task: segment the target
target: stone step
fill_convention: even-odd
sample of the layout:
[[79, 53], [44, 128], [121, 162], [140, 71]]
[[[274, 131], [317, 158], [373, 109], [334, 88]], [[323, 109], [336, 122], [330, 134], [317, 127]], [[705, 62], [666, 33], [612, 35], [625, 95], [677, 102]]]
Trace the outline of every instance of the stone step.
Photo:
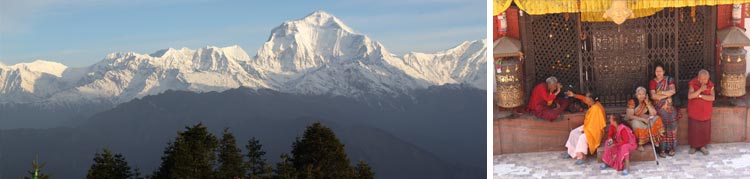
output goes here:
[[[525, 114], [516, 117], [500, 119], [497, 118], [493, 120], [493, 153], [496, 155], [514, 153], [521, 153], [551, 151], [566, 151], [564, 146], [569, 134], [570, 130], [583, 124], [584, 113], [564, 113], [561, 118], [552, 122], [537, 119], [533, 115]], [[747, 107], [714, 107], [711, 122], [711, 143], [719, 143], [750, 142], [750, 122], [748, 119], [750, 112]], [[687, 111], [683, 108], [681, 111], [683, 118], [679, 122], [678, 138], [679, 144], [684, 145], [688, 144], [687, 136], [688, 126]], [[622, 114], [624, 110], [621, 108], [607, 108], [608, 113]]]
[[529, 115], [523, 115], [517, 118], [511, 119], [498, 119], [494, 120], [494, 154], [535, 152], [546, 151], [562, 151], [566, 150], [564, 145], [572, 128], [575, 128], [583, 124], [583, 113], [577, 113], [575, 114], [563, 114], [561, 119], [556, 120], [552, 122], [537, 119], [533, 116]]

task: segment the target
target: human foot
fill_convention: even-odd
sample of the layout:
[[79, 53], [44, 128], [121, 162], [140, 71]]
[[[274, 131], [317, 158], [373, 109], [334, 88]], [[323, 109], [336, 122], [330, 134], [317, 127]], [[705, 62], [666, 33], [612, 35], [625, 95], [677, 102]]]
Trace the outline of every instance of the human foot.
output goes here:
[[706, 147], [702, 147], [700, 150], [702, 154], [703, 152], [703, 155], [708, 155], [709, 153], [709, 152]]

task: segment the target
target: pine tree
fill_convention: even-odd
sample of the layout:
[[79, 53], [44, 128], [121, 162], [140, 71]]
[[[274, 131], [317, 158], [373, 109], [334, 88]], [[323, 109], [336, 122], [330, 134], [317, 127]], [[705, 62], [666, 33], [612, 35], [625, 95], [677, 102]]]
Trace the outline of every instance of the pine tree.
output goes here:
[[216, 161], [216, 153], [218, 145], [218, 140], [213, 134], [209, 133], [206, 127], [201, 123], [191, 127], [186, 127], [186, 131], [179, 133], [174, 142], [169, 144], [165, 150], [162, 159], [162, 163], [158, 170], [154, 173], [153, 178], [169, 178], [192, 179], [201, 179], [212, 178], [214, 174], [213, 168]]
[[292, 155], [292, 163], [297, 171], [305, 171], [300, 173], [302, 178], [323, 178], [328, 179], [353, 178], [355, 175], [348, 158], [344, 150], [344, 146], [335, 135], [332, 130], [324, 126], [318, 122], [315, 122], [305, 130], [302, 138], [298, 138], [293, 144]]
[[268, 177], [273, 170], [273, 168], [269, 165], [264, 157], [266, 152], [262, 150], [262, 144], [260, 144], [259, 140], [254, 137], [248, 140], [248, 144], [245, 146], [248, 151], [247, 156], [249, 159], [246, 164], [247, 168], [249, 169], [249, 173], [248, 178], [255, 179]]
[[45, 174], [41, 172], [41, 169], [47, 164], [45, 163], [41, 163], [40, 165], [38, 157], [38, 155], [34, 161], [32, 161], [32, 169], [26, 172], [32, 177], [24, 177], [24, 179], [49, 179], [50, 177], [50, 175]]
[[226, 179], [241, 178], [245, 176], [246, 170], [243, 165], [243, 157], [239, 148], [237, 147], [235, 139], [231, 132], [229, 132], [228, 128], [225, 128], [220, 144], [220, 147], [218, 157], [219, 166], [216, 172], [216, 177], [220, 179]]
[[142, 175], [139, 168], [135, 167], [137, 168], [134, 168], [133, 173], [133, 177], [131, 178], [136, 179], [144, 179], [148, 177], [142, 176]]
[[133, 176], [131, 169], [128, 164], [124, 157], [120, 154], [115, 154], [113, 155], [109, 149], [105, 148], [102, 153], [95, 153], [94, 162], [91, 166], [86, 177], [88, 179], [127, 179]]
[[295, 169], [293, 164], [292, 163], [288, 154], [285, 153], [281, 155], [281, 162], [277, 163], [277, 166], [275, 170], [275, 179], [297, 179], [298, 177], [297, 171]]
[[362, 179], [374, 179], [374, 174], [372, 171], [370, 166], [365, 161], [361, 160], [360, 160], [356, 166], [355, 169], [357, 177], [357, 178]]
[[172, 170], [173, 170], [175, 164], [173, 155], [174, 151], [174, 142], [170, 141], [165, 149], [161, 158], [162, 161], [158, 169], [152, 174], [150, 178], [153, 179], [169, 179], [174, 178], [172, 174]]

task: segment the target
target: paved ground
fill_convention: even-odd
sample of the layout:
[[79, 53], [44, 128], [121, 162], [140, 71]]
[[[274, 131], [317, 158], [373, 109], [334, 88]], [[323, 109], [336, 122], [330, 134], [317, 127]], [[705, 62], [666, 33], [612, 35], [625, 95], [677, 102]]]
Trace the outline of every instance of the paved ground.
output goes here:
[[575, 159], [561, 159], [563, 151], [496, 155], [494, 159], [493, 175], [495, 179], [504, 178], [606, 178], [612, 177], [617, 178], [645, 178], [654, 179], [661, 178], [665, 179], [670, 178], [722, 178], [741, 178], [750, 179], [750, 143], [732, 143], [728, 144], [709, 144], [710, 155], [705, 156], [698, 152], [692, 155], [688, 155], [688, 146], [683, 145], [678, 148], [677, 154], [673, 157], [659, 158], [660, 165], [656, 165], [654, 161], [632, 162], [630, 174], [623, 177], [611, 167], [600, 171], [598, 162], [593, 159], [582, 165], [574, 165]]

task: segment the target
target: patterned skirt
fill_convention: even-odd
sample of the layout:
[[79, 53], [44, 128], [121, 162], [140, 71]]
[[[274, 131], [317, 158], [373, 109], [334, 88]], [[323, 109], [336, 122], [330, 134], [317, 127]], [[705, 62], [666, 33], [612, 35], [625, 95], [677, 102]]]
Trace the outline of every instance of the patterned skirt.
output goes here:
[[634, 133], [637, 140], [637, 145], [643, 145], [650, 142], [649, 131], [650, 130], [653, 138], [653, 145], [658, 146], [662, 143], [664, 136], [664, 132], [665, 132], [663, 124], [661, 118], [657, 117], [656, 121], [650, 122], [652, 123], [650, 129], [649, 129], [646, 123], [638, 120], [632, 120], [631, 125], [634, 129]]
[[681, 115], [678, 108], [672, 107], [672, 111], [667, 111], [663, 109], [658, 109], [658, 114], [662, 120], [664, 125], [664, 130], [663, 145], [666, 150], [670, 150], [674, 149], [679, 145], [677, 140], [678, 136], [677, 132], [678, 130], [678, 121], [681, 117]]

